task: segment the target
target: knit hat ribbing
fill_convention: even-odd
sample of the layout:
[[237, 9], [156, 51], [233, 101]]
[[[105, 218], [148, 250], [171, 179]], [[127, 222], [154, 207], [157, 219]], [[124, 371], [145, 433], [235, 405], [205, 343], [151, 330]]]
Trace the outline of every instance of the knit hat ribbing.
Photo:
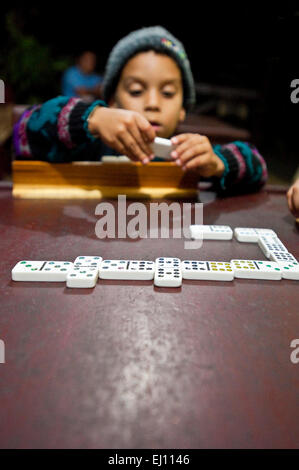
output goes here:
[[183, 104], [186, 110], [190, 108], [195, 102], [195, 89], [193, 77], [189, 61], [186, 54], [183, 44], [164, 28], [160, 26], [154, 26], [140, 29], [131, 33], [120, 40], [113, 48], [108, 58], [105, 71], [103, 83], [103, 98], [107, 103], [115, 91], [122, 70], [126, 63], [134, 56], [140, 52], [151, 50], [165, 54], [173, 58], [181, 70], [183, 85]]

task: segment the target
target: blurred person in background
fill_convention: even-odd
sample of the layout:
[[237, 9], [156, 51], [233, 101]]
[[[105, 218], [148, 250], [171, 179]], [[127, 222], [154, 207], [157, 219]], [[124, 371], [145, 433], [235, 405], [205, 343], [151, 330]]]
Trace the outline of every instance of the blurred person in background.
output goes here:
[[79, 97], [87, 101], [92, 101], [96, 98], [101, 98], [101, 89], [102, 77], [95, 72], [97, 59], [95, 53], [90, 51], [85, 51], [78, 56], [76, 65], [69, 68], [64, 72], [62, 79], [62, 95], [70, 97]]

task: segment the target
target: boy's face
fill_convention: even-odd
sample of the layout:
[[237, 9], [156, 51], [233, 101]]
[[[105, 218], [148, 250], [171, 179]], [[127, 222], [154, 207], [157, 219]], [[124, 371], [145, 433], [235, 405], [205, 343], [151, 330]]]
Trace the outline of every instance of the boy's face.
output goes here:
[[183, 90], [181, 72], [175, 61], [167, 55], [160, 54], [153, 51], [148, 51], [139, 53], [129, 60], [122, 71], [115, 94], [109, 105], [113, 107], [125, 109], [138, 112], [144, 116], [154, 127], [157, 136], [167, 138], [172, 136], [179, 122], [185, 119], [185, 111], [183, 108]]

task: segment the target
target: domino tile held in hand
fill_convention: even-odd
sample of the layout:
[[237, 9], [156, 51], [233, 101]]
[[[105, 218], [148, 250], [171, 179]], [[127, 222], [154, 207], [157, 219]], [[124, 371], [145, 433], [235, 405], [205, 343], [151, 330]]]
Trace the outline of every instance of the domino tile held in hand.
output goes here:
[[152, 150], [155, 156], [164, 159], [164, 160], [173, 161], [173, 160], [170, 154], [174, 150], [175, 146], [173, 146], [170, 140], [164, 138], [156, 137], [154, 141], [151, 145]]

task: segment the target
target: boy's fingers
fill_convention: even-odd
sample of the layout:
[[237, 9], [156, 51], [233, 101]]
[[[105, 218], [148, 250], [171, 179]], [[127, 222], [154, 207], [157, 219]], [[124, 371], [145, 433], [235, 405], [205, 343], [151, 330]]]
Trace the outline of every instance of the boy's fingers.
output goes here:
[[145, 142], [144, 138], [136, 124], [134, 124], [129, 130], [132, 136], [135, 140], [139, 146], [142, 152], [146, 154], [148, 156], [152, 155], [153, 153], [151, 148], [147, 142]]
[[178, 134], [178, 135], [173, 137], [170, 139], [173, 145], [178, 145], [182, 143], [191, 138], [195, 134], [184, 133], [186, 134]]
[[293, 213], [297, 218], [299, 215], [299, 189], [296, 185], [295, 187], [294, 185], [291, 198], [293, 211]]
[[199, 155], [197, 151], [196, 147], [192, 147], [191, 149], [186, 150], [183, 154], [179, 155], [179, 157], [178, 159], [182, 165], [185, 165], [189, 160], [194, 158], [195, 157]]
[[140, 130], [144, 138], [145, 142], [149, 143], [154, 141], [156, 134], [154, 129], [148, 121], [140, 114], [136, 114], [136, 120], [137, 126]]
[[117, 141], [117, 146], [116, 150], [122, 155], [128, 156], [131, 160], [136, 161], [138, 161], [138, 158], [136, 157], [128, 151], [119, 138]]
[[293, 192], [292, 196], [293, 200], [293, 203], [296, 209], [299, 209], [299, 188], [298, 186], [294, 186], [293, 188]]
[[125, 155], [128, 155], [130, 158], [138, 160], [146, 164], [149, 160], [149, 156], [144, 153], [133, 138], [129, 132], [126, 132], [123, 136], [119, 136], [119, 140], [120, 140], [125, 149]]
[[299, 211], [298, 209], [296, 210], [295, 204], [293, 200], [293, 196], [292, 198], [291, 196], [290, 201], [288, 201], [289, 209], [293, 216], [298, 217], [299, 215]]
[[290, 188], [286, 195], [287, 197], [287, 201], [289, 209], [293, 214], [293, 207], [292, 196], [293, 188]]
[[[177, 145], [174, 151], [174, 157], [174, 158], [180, 157], [186, 150], [190, 148], [198, 145], [202, 145], [203, 147], [201, 148], [206, 149], [203, 151], [207, 151], [208, 147], [208, 144], [201, 137], [197, 135], [191, 134], [190, 137], [183, 142]], [[178, 156], [176, 157], [175, 156], [176, 154]], [[201, 152], [202, 154], [202, 149]]]
[[207, 152], [207, 147], [205, 143], [198, 143], [194, 145], [190, 145], [188, 142], [184, 142], [186, 143], [180, 145], [179, 147], [174, 150], [175, 154], [177, 154], [177, 158], [184, 162], [189, 159], [197, 155], [201, 155]]
[[209, 162], [209, 155], [208, 153], [197, 157], [196, 157], [184, 164], [185, 169], [191, 169], [196, 168], [200, 170], [205, 168], [206, 166]]

